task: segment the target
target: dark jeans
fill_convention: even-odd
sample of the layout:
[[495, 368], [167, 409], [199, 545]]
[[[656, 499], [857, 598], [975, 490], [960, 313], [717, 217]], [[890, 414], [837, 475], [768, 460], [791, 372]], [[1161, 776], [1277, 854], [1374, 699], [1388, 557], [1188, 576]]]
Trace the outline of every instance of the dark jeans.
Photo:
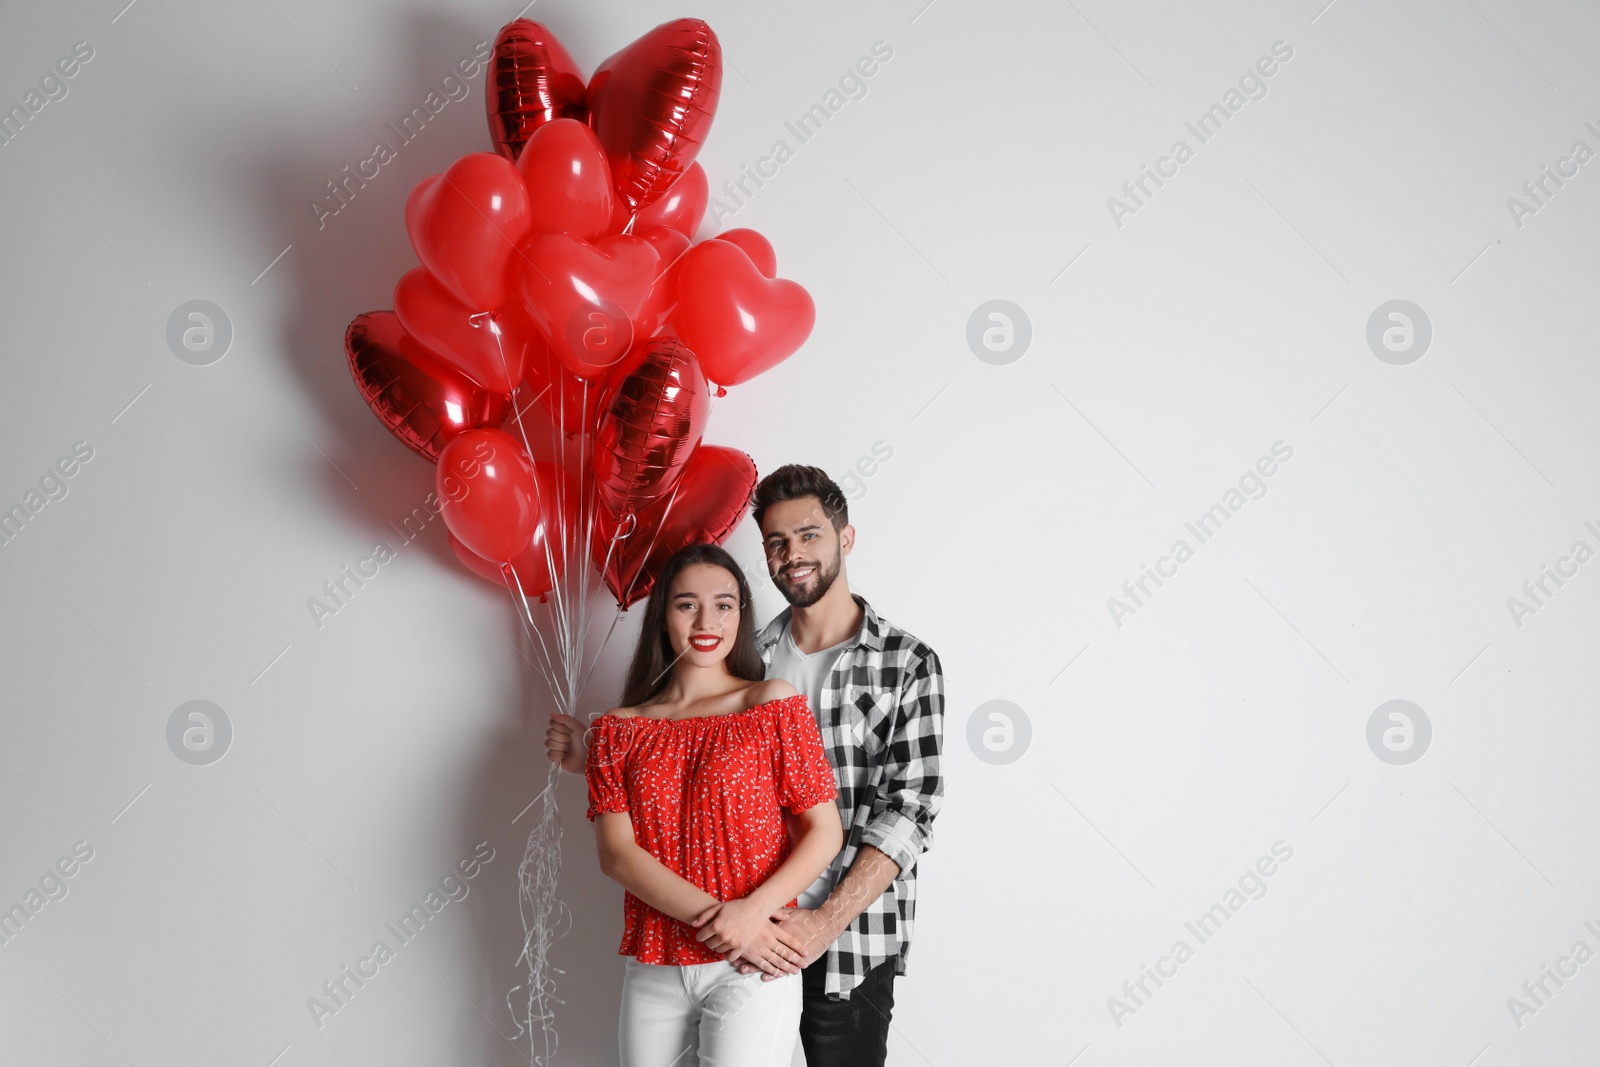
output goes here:
[[833, 1002], [825, 994], [826, 960], [825, 955], [802, 971], [803, 1005], [800, 1033], [808, 1067], [882, 1067], [885, 1063], [892, 1010], [895, 959], [891, 958], [869, 970], [847, 1000]]

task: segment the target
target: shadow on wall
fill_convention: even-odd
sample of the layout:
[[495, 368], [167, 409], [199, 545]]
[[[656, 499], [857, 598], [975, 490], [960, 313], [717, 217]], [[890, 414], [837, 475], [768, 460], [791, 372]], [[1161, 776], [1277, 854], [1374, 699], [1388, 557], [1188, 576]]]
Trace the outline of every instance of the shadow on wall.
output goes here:
[[[484, 71], [463, 80], [459, 64], [486, 55], [501, 23], [474, 23], [418, 8], [396, 15], [410, 43], [380, 104], [371, 104], [370, 89], [337, 102], [247, 163], [237, 177], [262, 212], [263, 243], [290, 248], [259, 282], [284, 292], [289, 313], [275, 326], [305, 398], [322, 409], [323, 447], [360, 488], [322, 464], [317, 486], [331, 514], [338, 514], [372, 538], [396, 546], [406, 540], [395, 525], [424, 504], [434, 482], [433, 468], [396, 441], [369, 411], [349, 378], [342, 343], [345, 327], [360, 312], [392, 308], [392, 287], [417, 261], [404, 230], [404, 204], [413, 185], [469, 152], [491, 150], [484, 113]], [[458, 1062], [513, 1067], [529, 1063], [530, 1035], [518, 1036], [506, 994], [523, 982], [517, 872], [547, 774], [542, 738], [553, 704], [508, 597], [500, 610], [486, 613], [506, 641], [485, 633], [483, 656], [513, 656], [520, 668], [521, 695], [496, 734], [485, 736], [456, 820], [458, 842], [491, 841], [496, 854], [467, 901], [477, 948], [472, 974], [438, 973], [438, 1031], [482, 1036], [476, 1050], [462, 1049]], [[572, 912], [571, 929], [555, 946], [557, 1063], [613, 1064], [623, 961], [616, 951], [621, 929], [621, 892], [596, 867], [582, 776], [563, 774], [556, 790], [564, 827], [559, 896]], [[606, 56], [605, 41], [630, 39], [645, 29], [606, 25], [576, 4], [553, 4], [538, 11], [587, 69]], [[481, 581], [455, 561], [441, 521], [430, 521], [416, 538], [409, 566], [430, 568], [484, 604], [473, 588]], [[620, 683], [606, 668], [631, 640], [620, 625], [591, 688], [599, 701], [611, 701]], [[595, 602], [604, 633], [610, 602]], [[416, 108], [427, 120], [403, 121]], [[374, 150], [380, 141], [393, 151], [388, 157]], [[434, 92], [435, 114], [424, 102]], [[513, 1011], [526, 1002], [513, 994]]]

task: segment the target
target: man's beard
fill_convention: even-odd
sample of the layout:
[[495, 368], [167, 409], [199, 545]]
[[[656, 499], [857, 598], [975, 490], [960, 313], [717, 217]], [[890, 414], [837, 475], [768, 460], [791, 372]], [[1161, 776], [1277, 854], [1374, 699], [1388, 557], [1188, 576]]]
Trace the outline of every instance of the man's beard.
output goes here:
[[824, 566], [821, 561], [812, 561], [817, 570], [813, 586], [796, 588], [780, 573], [780, 579], [777, 583], [779, 590], [788, 602], [795, 607], [809, 607], [821, 599], [829, 590], [841, 572], [842, 564], [842, 557], [836, 554], [830, 566]]

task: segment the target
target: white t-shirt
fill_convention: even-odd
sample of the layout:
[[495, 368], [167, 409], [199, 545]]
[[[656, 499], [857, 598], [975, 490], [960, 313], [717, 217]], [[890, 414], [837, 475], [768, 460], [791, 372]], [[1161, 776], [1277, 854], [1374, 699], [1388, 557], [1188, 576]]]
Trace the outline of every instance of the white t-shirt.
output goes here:
[[[808, 655], [799, 650], [789, 629], [785, 628], [783, 636], [774, 648], [767, 674], [768, 678], [781, 678], [791, 683], [798, 692], [805, 695], [809, 706], [821, 727], [822, 721], [822, 697], [826, 680], [834, 665], [840, 651], [855, 640], [855, 635], [833, 646]], [[810, 886], [796, 897], [797, 906], [814, 910], [828, 897], [840, 873], [840, 856], [836, 856], [831, 864]]]

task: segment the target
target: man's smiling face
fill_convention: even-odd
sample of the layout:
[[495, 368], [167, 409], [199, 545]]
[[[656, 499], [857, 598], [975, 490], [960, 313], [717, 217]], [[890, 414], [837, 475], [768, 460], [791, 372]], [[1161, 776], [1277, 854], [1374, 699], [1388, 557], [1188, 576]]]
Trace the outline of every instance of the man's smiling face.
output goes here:
[[763, 516], [762, 532], [769, 575], [786, 600], [795, 607], [809, 607], [825, 595], [841, 573], [843, 556], [848, 554], [853, 541], [853, 527], [847, 525], [836, 531], [815, 495], [771, 504]]

